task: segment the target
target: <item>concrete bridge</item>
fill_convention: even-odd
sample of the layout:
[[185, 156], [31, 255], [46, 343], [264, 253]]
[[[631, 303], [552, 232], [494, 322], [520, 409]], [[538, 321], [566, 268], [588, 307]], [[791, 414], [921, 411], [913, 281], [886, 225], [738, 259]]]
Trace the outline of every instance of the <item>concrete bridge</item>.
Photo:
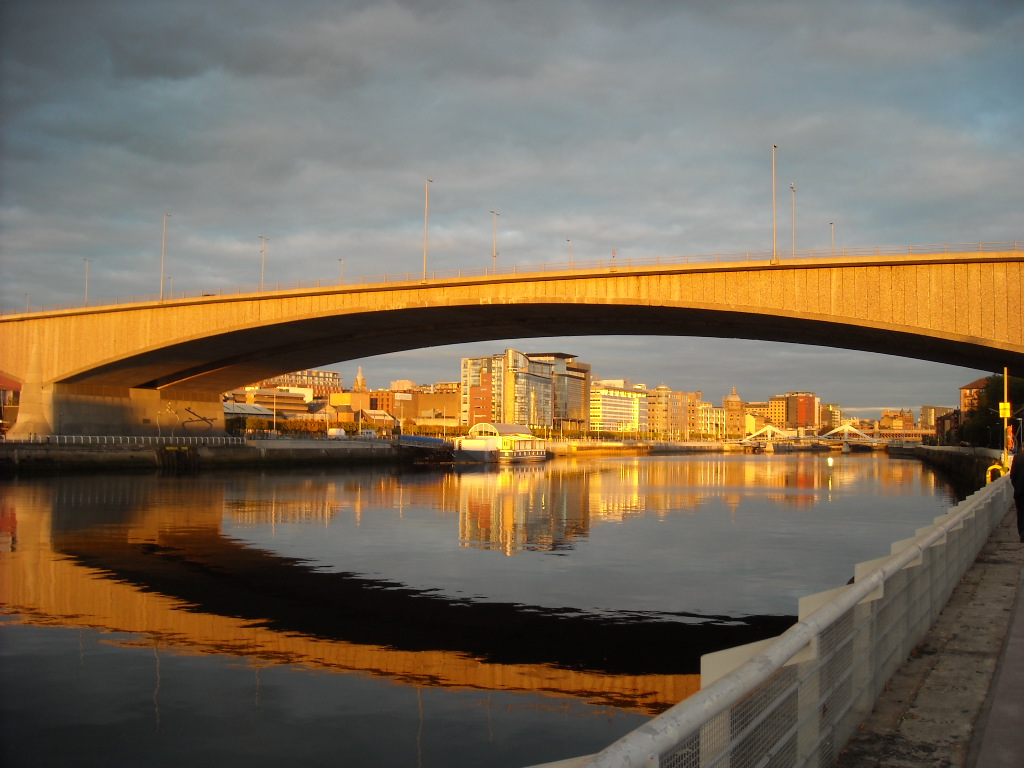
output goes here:
[[464, 342], [549, 336], [649, 335], [739, 338], [801, 343], [884, 353], [994, 371], [1007, 367], [1024, 374], [1024, 250], [1021, 243], [959, 247], [954, 252], [917, 247], [891, 252], [869, 249], [778, 258], [750, 254], [697, 262], [691, 257], [609, 261], [489, 273], [265, 291], [16, 314], [0, 317], [0, 372], [22, 384], [21, 410], [11, 434], [167, 434], [170, 430], [210, 433], [224, 428], [220, 393], [281, 373], [397, 351]]

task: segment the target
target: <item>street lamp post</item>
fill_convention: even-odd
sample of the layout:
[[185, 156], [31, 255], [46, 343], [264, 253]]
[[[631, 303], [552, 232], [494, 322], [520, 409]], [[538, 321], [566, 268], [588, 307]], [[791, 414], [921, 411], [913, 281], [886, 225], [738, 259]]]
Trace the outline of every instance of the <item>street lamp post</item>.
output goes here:
[[167, 219], [172, 215], [169, 213], [165, 213], [163, 220], [163, 228], [161, 254], [160, 277], [160, 293], [159, 297], [162, 302], [164, 298], [165, 260], [167, 224]]
[[573, 245], [572, 239], [566, 239], [569, 244], [570, 266], [570, 270], [574, 269]]
[[262, 241], [261, 248], [261, 266], [260, 289], [261, 293], [264, 289], [265, 266], [266, 244], [270, 238], [259, 234], [258, 237]]
[[496, 276], [497, 270], [496, 262], [497, 258], [496, 241], [496, 225], [497, 217], [502, 214], [492, 209], [490, 212], [493, 214], [493, 238], [492, 255], [493, 271]]
[[777, 228], [776, 181], [776, 156], [777, 144], [772, 144], [772, 221], [773, 225], [772, 242], [772, 264], [778, 263], [777, 254]]
[[1006, 406], [1000, 405], [1000, 409], [1006, 409], [1002, 419], [1003, 423], [1001, 453], [1002, 465], [1008, 468], [1010, 465], [1010, 451], [1011, 445], [1009, 423], [1010, 414], [1009, 411], [1009, 378], [1008, 367], [1004, 366], [1003, 377], [1003, 403], [1007, 404]]
[[424, 226], [423, 249], [423, 280], [427, 280], [427, 262], [428, 240], [429, 201], [429, 184], [433, 182], [433, 178], [427, 178], [425, 182], [425, 207]]
[[831, 255], [834, 256], [835, 250], [835, 223], [830, 221], [831, 239]]
[[795, 184], [791, 182], [790, 187], [792, 194], [792, 253], [794, 259], [796, 256], [796, 193]]
[[339, 285], [344, 284], [344, 259], [340, 258], [338, 260], [340, 264], [340, 276]]
[[89, 302], [89, 267], [93, 260], [89, 258], [85, 258], [81, 259], [85, 262], [85, 306], [88, 306]]

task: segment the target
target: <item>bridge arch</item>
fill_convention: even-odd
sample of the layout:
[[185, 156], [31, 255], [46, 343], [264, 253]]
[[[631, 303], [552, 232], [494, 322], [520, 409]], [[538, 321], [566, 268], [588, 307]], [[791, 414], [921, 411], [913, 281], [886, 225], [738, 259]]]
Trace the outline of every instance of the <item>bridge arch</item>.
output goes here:
[[281, 373], [389, 353], [460, 343], [555, 336], [608, 336], [617, 335], [731, 338], [794, 343], [889, 354], [973, 368], [996, 370], [1016, 353], [984, 345], [980, 339], [953, 334], [927, 334], [915, 329], [887, 324], [868, 324], [843, 318], [763, 312], [744, 307], [723, 308], [690, 304], [647, 305], [628, 303], [540, 303], [526, 300], [518, 303], [404, 308], [365, 313], [345, 313], [299, 318], [259, 327], [206, 332], [195, 337], [101, 362], [61, 378], [64, 383], [118, 384], [147, 389], [209, 389], [221, 392]]
[[0, 319], [6, 373], [41, 392], [37, 427], [53, 415], [53, 391], [87, 393], [90, 386], [149, 393], [153, 402], [175, 398], [206, 400], [233, 388], [284, 372], [404, 350], [476, 341], [553, 336], [619, 335], [724, 337], [799, 343], [891, 354], [987, 370], [1008, 366], [1024, 372], [1024, 253], [1010, 251], [871, 259], [839, 258], [777, 264], [763, 262], [667, 265], [491, 275], [457, 279], [342, 286], [25, 315]]

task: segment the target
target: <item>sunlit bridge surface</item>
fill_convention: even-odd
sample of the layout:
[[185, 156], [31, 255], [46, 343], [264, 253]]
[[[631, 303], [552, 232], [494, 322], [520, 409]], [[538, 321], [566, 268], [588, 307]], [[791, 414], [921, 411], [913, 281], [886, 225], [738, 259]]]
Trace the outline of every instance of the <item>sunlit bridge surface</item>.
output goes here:
[[547, 337], [555, 328], [560, 336], [652, 335], [757, 339], [877, 352], [985, 370], [1024, 364], [1024, 321], [1019, 310], [1024, 289], [1024, 252], [1010, 242], [1004, 251], [984, 250], [985, 243], [959, 253], [936, 249], [895, 254], [830, 255], [813, 258], [693, 262], [673, 258], [651, 264], [571, 265], [563, 269], [318, 287], [15, 315], [0, 317], [0, 346], [6, 350], [2, 374], [22, 384], [18, 419], [10, 432], [16, 436], [59, 434], [158, 434], [169, 408], [206, 422], [215, 434], [224, 426], [220, 394], [279, 374], [399, 351], [459, 343]]

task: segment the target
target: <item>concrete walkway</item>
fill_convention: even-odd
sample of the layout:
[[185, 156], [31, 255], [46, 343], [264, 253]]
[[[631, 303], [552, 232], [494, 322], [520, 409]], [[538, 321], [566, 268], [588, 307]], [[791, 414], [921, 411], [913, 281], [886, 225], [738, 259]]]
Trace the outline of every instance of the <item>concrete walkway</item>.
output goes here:
[[1024, 545], [1019, 540], [1012, 506], [959, 584], [934, 627], [885, 688], [871, 715], [842, 753], [837, 768], [948, 768], [1021, 768], [1024, 764], [1024, 589], [1020, 588], [1024, 569]]

